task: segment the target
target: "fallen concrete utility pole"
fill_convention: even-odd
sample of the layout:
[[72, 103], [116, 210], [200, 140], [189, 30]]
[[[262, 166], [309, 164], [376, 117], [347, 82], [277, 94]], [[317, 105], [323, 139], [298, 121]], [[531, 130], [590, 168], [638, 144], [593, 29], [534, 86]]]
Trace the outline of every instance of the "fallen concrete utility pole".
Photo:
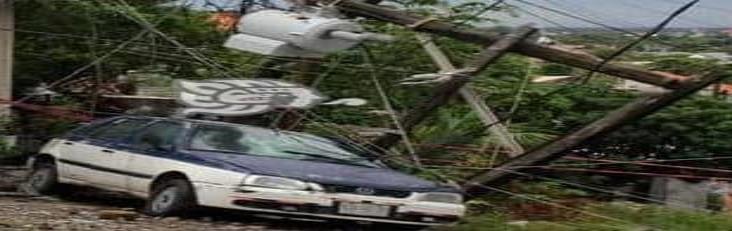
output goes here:
[[567, 151], [591, 139], [616, 130], [626, 124], [640, 119], [674, 103], [722, 79], [727, 74], [715, 73], [699, 78], [694, 78], [690, 80], [681, 88], [658, 95], [642, 97], [608, 114], [604, 117], [580, 129], [554, 141], [510, 160], [491, 170], [476, 175], [470, 178], [464, 183], [463, 187], [469, 195], [479, 195], [487, 191], [481, 186], [485, 185], [494, 186], [514, 177], [515, 175], [512, 171], [519, 170], [515, 167], [544, 164], [566, 155]]
[[[523, 147], [518, 143], [510, 133], [504, 124], [502, 124], [491, 108], [485, 104], [484, 100], [479, 95], [472, 87], [470, 83], [467, 83], [464, 87], [459, 90], [459, 94], [465, 99], [468, 104], [478, 116], [484, 125], [486, 125], [490, 134], [496, 137], [503, 148], [505, 148], [508, 152], [509, 157], [514, 157], [524, 153], [525, 151]], [[429, 35], [419, 34], [416, 37], [423, 47], [443, 73], [449, 73], [457, 70], [453, 64], [437, 45]]]
[[[655, 71], [649, 71], [638, 67], [609, 63], [601, 66], [603, 59], [584, 52], [566, 50], [558, 47], [546, 46], [527, 41], [521, 41], [509, 51], [553, 62], [590, 70], [596, 70], [597, 72], [672, 89], [681, 87], [688, 77], [678, 75], [670, 73]], [[501, 39], [501, 35], [474, 28], [462, 28], [454, 24], [441, 21], [438, 19], [412, 15], [402, 11], [390, 9], [354, 0], [335, 0], [331, 2], [340, 10], [347, 13], [362, 16], [406, 26], [420, 32], [430, 33], [453, 38], [462, 41], [484, 45], [493, 43]]]
[[[413, 127], [421, 122], [441, 106], [442, 106], [470, 81], [472, 76], [477, 74], [484, 70], [487, 66], [493, 63], [506, 54], [508, 50], [537, 31], [537, 29], [525, 26], [517, 29], [514, 33], [505, 36], [488, 47], [483, 50], [478, 56], [463, 69], [458, 74], [454, 75], [448, 80], [438, 85], [433, 91], [432, 95], [418, 104], [407, 112], [402, 120], [402, 125], [405, 131], [411, 131]], [[399, 142], [401, 138], [401, 134], [387, 134], [373, 141], [373, 144], [381, 149], [386, 150]]]

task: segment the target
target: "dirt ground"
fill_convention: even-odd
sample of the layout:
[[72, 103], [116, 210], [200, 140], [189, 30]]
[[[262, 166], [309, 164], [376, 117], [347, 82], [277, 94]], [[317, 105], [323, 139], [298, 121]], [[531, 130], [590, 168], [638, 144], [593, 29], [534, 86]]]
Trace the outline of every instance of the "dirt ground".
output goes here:
[[[183, 219], [175, 217], [167, 218], [154, 218], [141, 215], [130, 208], [124, 208], [87, 202], [74, 202], [50, 198], [0, 197], [0, 230], [134, 230], [139, 231], [208, 230], [212, 231], [227, 230], [315, 230], [290, 225], [290, 226], [278, 226], [272, 221], [263, 220], [258, 221], [247, 218], [241, 221], [230, 217], [225, 219], [209, 216]], [[102, 218], [104, 213], [127, 214], [116, 218]]]
[[138, 209], [142, 207], [142, 201], [125, 197], [121, 195], [84, 188], [73, 188], [63, 194], [51, 197], [45, 196], [29, 196], [9, 191], [14, 189], [21, 180], [25, 174], [23, 169], [6, 169], [0, 168], [0, 231], [11, 230], [69, 230], [120, 231], [124, 230], [143, 231], [190, 231], [259, 230], [383, 230], [395, 228], [357, 225], [353, 223], [337, 223], [324, 221], [295, 219], [242, 213], [234, 211], [226, 211], [214, 209], [203, 209], [194, 212], [184, 217], [173, 217], [163, 218], [149, 217], [139, 213]]

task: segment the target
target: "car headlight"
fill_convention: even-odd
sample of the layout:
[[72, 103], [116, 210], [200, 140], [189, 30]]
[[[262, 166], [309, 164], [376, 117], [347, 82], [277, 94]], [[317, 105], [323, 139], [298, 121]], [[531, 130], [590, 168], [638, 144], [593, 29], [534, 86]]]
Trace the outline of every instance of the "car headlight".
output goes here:
[[256, 175], [252, 175], [245, 178], [243, 182], [244, 185], [281, 189], [298, 190], [306, 190], [310, 188], [310, 184], [299, 180], [292, 179], [280, 177], [266, 176]]
[[433, 202], [448, 203], [461, 204], [463, 201], [463, 197], [461, 194], [455, 193], [446, 193], [436, 192], [433, 192], [429, 193], [423, 193], [418, 196], [418, 200], [420, 201]]

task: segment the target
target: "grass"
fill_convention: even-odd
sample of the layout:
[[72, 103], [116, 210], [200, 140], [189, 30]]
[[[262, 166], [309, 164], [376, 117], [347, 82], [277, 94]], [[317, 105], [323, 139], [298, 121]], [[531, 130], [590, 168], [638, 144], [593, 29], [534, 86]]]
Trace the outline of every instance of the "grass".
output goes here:
[[587, 215], [580, 215], [571, 219], [551, 221], [511, 221], [504, 215], [496, 213], [470, 217], [454, 227], [444, 228], [439, 230], [462, 231], [592, 231], [624, 231], [628, 230], [635, 231], [657, 230], [680, 231], [732, 231], [732, 213], [712, 213], [678, 210], [652, 205], [645, 205], [630, 203], [605, 203], [581, 208], [589, 213], [614, 218], [610, 219]]

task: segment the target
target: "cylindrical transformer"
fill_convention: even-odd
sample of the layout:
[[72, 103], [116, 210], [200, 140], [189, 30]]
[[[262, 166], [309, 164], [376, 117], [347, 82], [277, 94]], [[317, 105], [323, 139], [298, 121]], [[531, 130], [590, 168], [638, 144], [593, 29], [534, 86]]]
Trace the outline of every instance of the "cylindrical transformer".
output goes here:
[[325, 18], [298, 13], [275, 10], [264, 10], [248, 14], [242, 17], [238, 25], [238, 32], [245, 34], [275, 40], [282, 41], [305, 50], [326, 53], [339, 51], [351, 48], [359, 43], [359, 41], [335, 36], [330, 36], [330, 32], [337, 31], [360, 33], [364, 31], [363, 27], [356, 23], [350, 21], [334, 18]]

